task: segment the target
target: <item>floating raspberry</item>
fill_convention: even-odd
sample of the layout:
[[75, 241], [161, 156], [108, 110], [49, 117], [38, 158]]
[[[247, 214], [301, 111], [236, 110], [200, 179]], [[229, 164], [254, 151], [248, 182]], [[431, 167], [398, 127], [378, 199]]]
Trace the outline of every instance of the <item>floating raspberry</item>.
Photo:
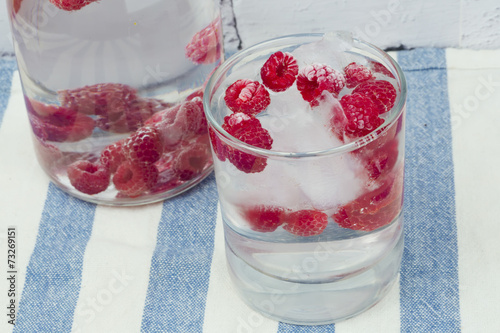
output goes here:
[[261, 69], [261, 77], [264, 85], [271, 90], [275, 92], [279, 92], [287, 90], [294, 83], [299, 70], [296, 59], [289, 53], [278, 51], [270, 56]]
[[182, 105], [183, 104], [177, 104], [177, 105], [169, 107], [163, 110], [153, 114], [149, 119], [145, 121], [144, 125], [149, 125], [163, 123], [163, 125], [171, 124], [175, 121], [177, 114], [180, 109]]
[[186, 47], [186, 57], [195, 63], [200, 64], [210, 64], [215, 62], [221, 57], [221, 40], [220, 36], [221, 32], [220, 23], [220, 18], [219, 17], [202, 30], [195, 34], [190, 42]]
[[[239, 140], [256, 147], [266, 149], [271, 149], [273, 141], [268, 131], [262, 127], [259, 120], [244, 113], [235, 113], [224, 118], [224, 123], [222, 127], [230, 134]], [[257, 173], [263, 171], [267, 164], [267, 159], [263, 157], [259, 157], [255, 155], [243, 152], [237, 149], [227, 146], [227, 157], [236, 168], [246, 173]]]
[[100, 163], [108, 169], [110, 173], [114, 173], [120, 165], [124, 162], [126, 158], [123, 151], [123, 144], [125, 140], [121, 140], [107, 146], [101, 153], [100, 158]]
[[286, 212], [284, 208], [274, 206], [270, 206], [258, 205], [259, 206], [247, 207], [243, 209], [243, 216], [249, 225], [252, 230], [260, 232], [272, 232], [276, 230], [279, 226], [283, 224]]
[[151, 189], [156, 183], [158, 179], [158, 170], [154, 164], [137, 164], [130, 161], [126, 161], [118, 167], [112, 179], [116, 188], [120, 193], [129, 197], [136, 197]]
[[316, 106], [320, 103], [317, 100], [325, 90], [337, 96], [344, 86], [345, 86], [346, 80], [343, 74], [338, 72], [326, 65], [320, 64], [311, 64], [313, 65], [308, 65], [300, 70], [297, 77], [297, 87], [305, 101], [309, 102], [312, 106]]
[[211, 162], [211, 155], [206, 145], [198, 144], [193, 145], [189, 146], [178, 154], [173, 163], [173, 170], [175, 174], [179, 180], [186, 181], [194, 178], [202, 172], [206, 168], [207, 164]]
[[181, 106], [176, 116], [175, 123], [174, 125], [180, 127], [185, 133], [185, 138], [194, 135], [198, 135], [207, 133], [208, 129], [202, 101], [199, 97], [196, 97], [191, 100], [184, 102]]
[[344, 95], [340, 101], [342, 107], [347, 120], [347, 123], [345, 127], [345, 134], [352, 138], [358, 138], [369, 134], [384, 122], [384, 120], [378, 117], [378, 112], [373, 102], [369, 98], [364, 95], [355, 93], [350, 95]]
[[57, 142], [74, 142], [82, 140], [90, 136], [94, 130], [95, 122], [92, 118], [81, 114], [73, 110], [50, 104], [45, 104], [26, 98], [25, 101], [33, 131], [37, 137], [45, 140]]
[[365, 167], [371, 180], [376, 180], [382, 176], [384, 176], [390, 172], [394, 166], [396, 164], [399, 152], [398, 149], [398, 139], [393, 139], [380, 148], [377, 149], [367, 156], [364, 156], [365, 161]]
[[62, 106], [76, 110], [81, 113], [89, 115], [100, 115], [123, 114], [128, 112], [130, 103], [137, 99], [137, 91], [133, 88], [127, 85], [114, 83], [102, 83], [69, 90], [62, 90], [58, 91], [58, 96]]
[[67, 169], [67, 173], [71, 184], [80, 192], [91, 195], [99, 193], [107, 189], [109, 185], [110, 177], [108, 169], [100, 164], [91, 162], [84, 160], [79, 160], [69, 165]]
[[154, 163], [160, 159], [163, 150], [159, 132], [155, 127], [144, 126], [142, 127], [125, 140], [123, 144], [123, 153], [127, 159], [131, 160], [136, 164], [150, 164]]
[[97, 126], [103, 130], [115, 133], [126, 133], [134, 131], [138, 129], [145, 124], [148, 119], [157, 112], [165, 109], [169, 105], [163, 101], [149, 98], [139, 98], [132, 101], [123, 109], [123, 113], [118, 113], [114, 112], [100, 114], [97, 119]]
[[228, 146], [224, 144], [212, 128], [210, 126], [209, 131], [209, 135], [212, 146], [213, 151], [219, 160], [223, 162], [225, 161], [227, 156], [228, 156]]
[[353, 93], [359, 93], [364, 95], [370, 98], [375, 104], [379, 113], [382, 114], [392, 109], [394, 105], [397, 93], [395, 88], [390, 82], [383, 80], [375, 80], [373, 81], [367, 81], [360, 84], [353, 90]]
[[326, 227], [328, 223], [328, 216], [324, 213], [320, 211], [316, 210], [302, 210], [288, 214], [287, 218], [287, 222], [283, 228], [294, 235], [301, 236], [305, 237], [318, 235], [322, 233]]
[[403, 190], [402, 181], [402, 172], [396, 176], [397, 180], [391, 179], [384, 181], [380, 187], [361, 196], [355, 200], [339, 208], [337, 212], [332, 217], [338, 225], [344, 228], [355, 230], [370, 231], [377, 229], [388, 224], [394, 220], [401, 210]]
[[393, 79], [395, 79], [395, 78], [391, 71], [384, 66], [384, 65], [379, 62], [374, 61], [370, 61], [369, 64], [369, 66], [373, 72], [382, 74], [389, 77]]
[[373, 78], [371, 71], [366, 67], [362, 65], [352, 62], [344, 68], [344, 71], [346, 79], [346, 85], [348, 88], [352, 88], [356, 86], [360, 83], [369, 80]]
[[269, 93], [263, 85], [256, 81], [245, 79], [238, 80], [227, 88], [224, 99], [229, 109], [235, 113], [242, 112], [251, 115], [255, 115], [267, 108], [270, 103], [270, 97]]
[[94, 2], [99, 1], [97, 0], [50, 0], [50, 2], [60, 9], [67, 11], [71, 11], [78, 10]]

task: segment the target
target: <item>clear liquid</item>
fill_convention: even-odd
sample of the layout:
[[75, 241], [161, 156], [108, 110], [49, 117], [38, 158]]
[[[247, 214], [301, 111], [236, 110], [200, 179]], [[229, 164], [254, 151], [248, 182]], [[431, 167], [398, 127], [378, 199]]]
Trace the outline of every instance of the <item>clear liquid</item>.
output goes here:
[[[209, 0], [150, 0], [98, 1], [75, 11], [65, 11], [57, 8], [47, 0], [23, 0], [18, 11], [11, 12], [11, 19], [15, 49], [25, 96], [32, 100], [55, 106], [61, 105], [60, 91], [105, 83], [126, 85], [136, 90], [138, 98], [151, 99], [172, 106], [180, 104], [191, 94], [202, 89], [209, 75], [222, 60], [222, 37], [220, 27], [217, 32], [219, 42], [216, 57], [210, 61], [198, 62], [188, 58], [186, 48], [198, 32], [220, 19], [218, 2]], [[97, 161], [104, 148], [113, 143], [126, 138], [143, 126], [147, 116], [128, 130], [113, 131], [96, 126], [91, 135], [75, 142], [34, 137], [35, 149], [40, 163], [52, 180], [67, 192], [88, 201], [118, 205], [131, 205], [161, 200], [181, 192], [195, 185], [212, 171], [211, 157], [192, 179], [159, 184], [137, 197], [128, 197], [119, 193], [111, 181], [109, 187], [103, 192], [93, 195], [80, 192], [72, 186], [66, 172], [68, 166], [79, 160]], [[204, 144], [210, 156], [206, 133], [187, 138], [182, 145]], [[182, 149], [179, 149], [162, 157], [175, 159]], [[160, 180], [169, 177], [167, 169], [162, 176], [160, 169]], [[99, 116], [87, 115], [97, 121]], [[158, 107], [155, 112], [165, 108]]]
[[225, 223], [226, 256], [231, 277], [243, 299], [251, 307], [271, 318], [294, 324], [325, 324], [347, 319], [373, 306], [388, 292], [398, 273], [403, 250], [402, 217], [398, 217], [395, 221], [385, 228], [354, 238], [352, 232], [335, 230], [324, 230], [321, 241], [309, 239], [305, 241], [296, 238], [294, 242], [265, 241], [241, 235], [230, 228], [230, 223]]

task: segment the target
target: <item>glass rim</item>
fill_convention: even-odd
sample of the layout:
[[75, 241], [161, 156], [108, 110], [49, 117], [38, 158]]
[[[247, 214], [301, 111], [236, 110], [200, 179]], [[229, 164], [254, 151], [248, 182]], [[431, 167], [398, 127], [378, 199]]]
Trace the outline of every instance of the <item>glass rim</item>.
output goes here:
[[[291, 152], [277, 151], [256, 147], [248, 144], [236, 138], [223, 129], [221, 125], [215, 120], [210, 111], [210, 103], [212, 99], [211, 93], [214, 85], [220, 75], [232, 66], [256, 50], [263, 49], [266, 45], [281, 41], [291, 40], [299, 38], [309, 38], [318, 40], [323, 37], [326, 33], [304, 33], [282, 36], [264, 41], [239, 51], [232, 55], [215, 70], [209, 79], [204, 90], [203, 99], [203, 104], [206, 117], [210, 125], [221, 135], [221, 139], [227, 144], [244, 151], [257, 155], [275, 158], [302, 158], [341, 154], [358, 149], [372, 142], [385, 133], [393, 126], [402, 113], [405, 107], [407, 94], [407, 85], [405, 76], [399, 64], [386, 52], [372, 44], [356, 37], [351, 38], [355, 42], [366, 46], [380, 56], [395, 69], [397, 75], [396, 79], [400, 85], [401, 90], [397, 102], [393, 107], [393, 111], [386, 121], [370, 133], [351, 142], [330, 148], [319, 150], [299, 152]], [[335, 33], [343, 33], [338, 31]]]

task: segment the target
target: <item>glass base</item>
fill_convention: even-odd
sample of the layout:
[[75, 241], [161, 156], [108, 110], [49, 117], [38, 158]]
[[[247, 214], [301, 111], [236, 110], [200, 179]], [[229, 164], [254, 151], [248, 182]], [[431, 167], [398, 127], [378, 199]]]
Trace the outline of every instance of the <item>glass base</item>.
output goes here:
[[371, 308], [386, 295], [396, 280], [400, 267], [404, 244], [403, 235], [390, 252], [378, 262], [362, 271], [331, 282], [315, 283], [307, 283], [306, 279], [302, 283], [289, 281], [270, 276], [250, 266], [242, 260], [226, 245], [226, 254], [231, 278], [244, 302], [262, 315], [285, 323], [301, 325], [319, 325], [335, 323], [355, 316]]

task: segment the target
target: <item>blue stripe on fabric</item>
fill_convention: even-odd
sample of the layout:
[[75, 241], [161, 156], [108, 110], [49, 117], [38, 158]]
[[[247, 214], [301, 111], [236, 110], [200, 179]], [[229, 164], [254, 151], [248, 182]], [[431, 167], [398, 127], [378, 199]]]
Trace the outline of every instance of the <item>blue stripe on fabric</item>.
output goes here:
[[398, 61], [405, 72], [408, 84], [405, 189], [405, 246], [402, 263], [400, 285], [401, 332], [460, 332], [460, 324], [457, 231], [455, 213], [454, 169], [451, 149], [452, 141], [448, 94], [445, 51], [441, 49], [420, 49], [400, 52], [398, 56]]
[[7, 107], [10, 95], [12, 82], [13, 73], [17, 68], [15, 58], [0, 58], [0, 126], [2, 123], [4, 114]]
[[150, 278], [143, 315], [141, 332], [202, 332], [212, 257], [218, 198], [214, 175], [212, 174], [194, 189], [180, 196], [164, 201], [161, 219], [158, 229], [157, 242], [151, 263]]
[[27, 268], [25, 282], [19, 306], [18, 318], [13, 331], [23, 333], [33, 332], [40, 333], [71, 332], [74, 313], [80, 289], [84, 253], [91, 234], [95, 212], [95, 205], [80, 200], [70, 196], [57, 188], [54, 184], [50, 183], [37, 237], [36, 243]]
[[333, 333], [335, 332], [335, 328], [334, 324], [327, 325], [313, 326], [309, 326], [293, 325], [282, 323], [280, 322], [279, 324], [277, 333]]

